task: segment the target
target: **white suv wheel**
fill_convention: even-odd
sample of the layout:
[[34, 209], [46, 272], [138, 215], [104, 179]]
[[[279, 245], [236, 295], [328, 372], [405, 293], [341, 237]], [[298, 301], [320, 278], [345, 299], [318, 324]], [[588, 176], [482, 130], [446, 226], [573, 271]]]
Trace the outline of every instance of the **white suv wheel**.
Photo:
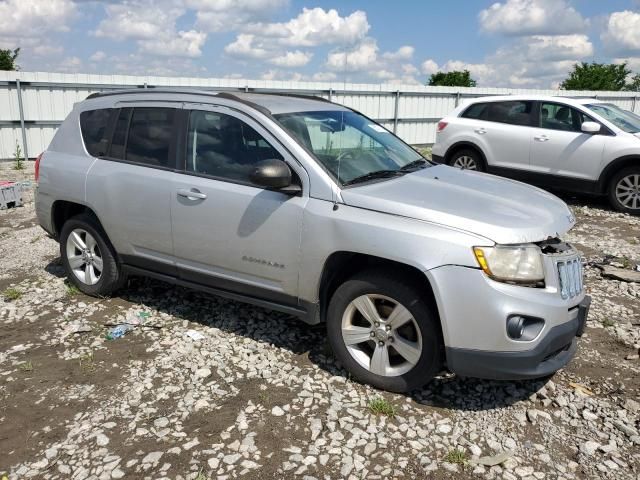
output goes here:
[[461, 155], [455, 159], [452, 166], [463, 169], [468, 170], [477, 170], [478, 168], [475, 159], [470, 156], [465, 155]]

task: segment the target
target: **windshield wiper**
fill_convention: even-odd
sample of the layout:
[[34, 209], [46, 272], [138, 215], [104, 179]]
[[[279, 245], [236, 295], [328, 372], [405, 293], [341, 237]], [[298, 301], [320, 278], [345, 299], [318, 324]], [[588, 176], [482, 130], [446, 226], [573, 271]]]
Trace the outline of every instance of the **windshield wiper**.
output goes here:
[[429, 163], [426, 159], [420, 158], [415, 160], [408, 163], [400, 168], [400, 171], [406, 171], [416, 169], [420, 167], [426, 167]]
[[378, 170], [354, 178], [343, 183], [344, 186], [346, 186], [371, 180], [381, 178], [387, 178], [404, 175], [407, 171], [395, 170]]

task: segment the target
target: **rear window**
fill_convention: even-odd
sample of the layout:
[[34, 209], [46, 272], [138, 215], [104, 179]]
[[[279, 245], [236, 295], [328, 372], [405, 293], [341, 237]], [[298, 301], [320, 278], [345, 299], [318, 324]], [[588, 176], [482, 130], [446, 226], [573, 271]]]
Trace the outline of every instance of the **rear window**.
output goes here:
[[465, 118], [476, 119], [486, 119], [487, 103], [476, 103], [467, 108], [462, 114], [461, 117]]
[[488, 121], [518, 125], [531, 125], [533, 101], [506, 101], [504, 102], [494, 102], [490, 104], [488, 112]]
[[174, 130], [173, 126], [175, 113], [175, 109], [169, 108], [155, 108], [134, 108], [130, 123], [128, 137], [126, 141], [126, 150], [125, 159], [134, 162], [154, 166], [169, 167], [169, 152]]
[[98, 157], [106, 155], [109, 142], [108, 135], [109, 126], [112, 115], [115, 115], [115, 109], [98, 109], [81, 112], [80, 116], [80, 124], [83, 140], [88, 153], [92, 156]]

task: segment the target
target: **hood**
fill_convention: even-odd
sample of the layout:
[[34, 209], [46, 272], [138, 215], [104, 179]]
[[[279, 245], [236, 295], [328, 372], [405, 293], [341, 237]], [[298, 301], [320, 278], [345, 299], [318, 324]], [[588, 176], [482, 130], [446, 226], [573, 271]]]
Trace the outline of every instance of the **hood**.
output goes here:
[[344, 203], [348, 205], [435, 223], [483, 236], [499, 244], [512, 244], [542, 241], [550, 237], [559, 237], [568, 231], [575, 223], [575, 219], [565, 202], [545, 191], [519, 182], [474, 171], [466, 171], [442, 165], [438, 165], [384, 181], [344, 189], [341, 193]]

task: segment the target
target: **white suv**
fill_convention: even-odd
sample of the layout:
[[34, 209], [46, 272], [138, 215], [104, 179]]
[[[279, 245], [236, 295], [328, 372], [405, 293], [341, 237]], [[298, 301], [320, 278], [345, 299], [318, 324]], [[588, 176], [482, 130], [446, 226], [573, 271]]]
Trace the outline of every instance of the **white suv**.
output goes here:
[[640, 214], [640, 117], [609, 103], [604, 103], [595, 99], [574, 99], [558, 97], [526, 96], [500, 96], [478, 98], [457, 108], [438, 123], [436, 141], [433, 147], [433, 160], [464, 169], [485, 171], [550, 188], [608, 196], [611, 205], [617, 210], [636, 215]]

